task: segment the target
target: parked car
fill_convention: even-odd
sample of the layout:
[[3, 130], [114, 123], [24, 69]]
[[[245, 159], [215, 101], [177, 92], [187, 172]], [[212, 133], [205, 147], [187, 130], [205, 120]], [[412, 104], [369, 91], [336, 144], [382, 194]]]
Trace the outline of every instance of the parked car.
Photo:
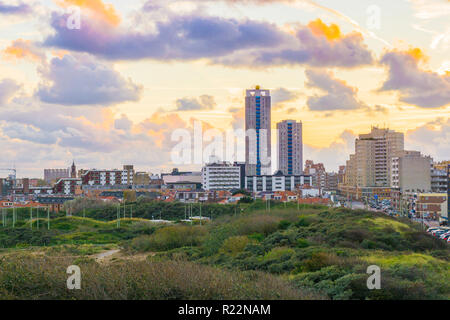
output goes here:
[[433, 235], [439, 238], [439, 237], [445, 233], [447, 232], [443, 230], [438, 230], [440, 231], [435, 232]]
[[440, 235], [441, 240], [442, 239], [445, 239], [446, 241], [446, 237], [449, 236], [450, 236], [450, 232], [446, 232]]

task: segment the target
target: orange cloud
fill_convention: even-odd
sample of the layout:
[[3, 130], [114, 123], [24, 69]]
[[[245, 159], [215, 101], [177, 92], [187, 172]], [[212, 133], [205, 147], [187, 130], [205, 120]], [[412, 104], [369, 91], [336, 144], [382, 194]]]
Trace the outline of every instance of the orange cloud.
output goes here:
[[43, 59], [43, 55], [38, 52], [37, 50], [29, 40], [18, 39], [14, 41], [11, 45], [4, 50], [4, 54], [10, 57], [18, 59], [30, 59], [34, 61], [40, 61]]
[[51, 53], [53, 56], [60, 58], [58, 59], [63, 59], [65, 55], [69, 54], [69, 51], [65, 50], [55, 50], [51, 51]]
[[109, 4], [105, 4], [100, 0], [56, 0], [57, 4], [64, 7], [71, 6], [77, 6], [81, 8], [86, 8], [93, 12], [96, 16], [105, 21], [111, 25], [116, 26], [120, 24], [121, 19], [119, 15], [116, 11], [113, 5]]
[[423, 61], [425, 62], [429, 59], [428, 58], [420, 48], [410, 48], [406, 53], [412, 57], [417, 61]]
[[311, 30], [314, 35], [319, 36], [324, 36], [330, 41], [336, 40], [340, 39], [342, 35], [339, 26], [335, 24], [331, 24], [328, 26], [324, 23], [323, 23], [321, 19], [316, 19], [318, 20], [312, 21], [308, 24], [308, 28]]

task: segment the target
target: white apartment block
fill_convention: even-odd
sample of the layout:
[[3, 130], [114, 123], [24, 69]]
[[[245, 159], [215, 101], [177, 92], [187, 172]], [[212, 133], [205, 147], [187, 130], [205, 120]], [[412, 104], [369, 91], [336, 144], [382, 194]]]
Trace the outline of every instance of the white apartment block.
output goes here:
[[202, 168], [202, 188], [205, 190], [227, 190], [240, 189], [241, 185], [241, 171], [240, 167], [229, 163], [223, 162], [214, 163], [208, 164]]
[[287, 191], [293, 191], [302, 186], [311, 186], [311, 176], [305, 175], [300, 175], [296, 176], [292, 175], [287, 176], [282, 174], [279, 170], [275, 175], [261, 176], [246, 176], [245, 181], [245, 189], [252, 192], [264, 192]]

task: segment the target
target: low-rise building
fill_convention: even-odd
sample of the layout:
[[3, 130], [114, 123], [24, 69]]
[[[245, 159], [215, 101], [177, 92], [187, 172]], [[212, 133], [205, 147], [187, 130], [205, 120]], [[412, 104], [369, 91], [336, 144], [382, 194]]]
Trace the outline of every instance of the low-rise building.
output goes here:
[[61, 179], [55, 184], [53, 188], [53, 192], [54, 194], [63, 195], [80, 195], [81, 193], [81, 187], [82, 183], [81, 179], [77, 178], [64, 178], [62, 179]]
[[98, 185], [102, 186], [109, 185], [113, 186], [116, 185], [133, 185], [134, 181], [134, 170], [133, 166], [129, 165], [125, 165], [122, 170], [115, 169], [111, 170], [99, 170], [95, 169], [83, 171], [81, 178], [83, 185], [88, 185], [93, 186]]
[[283, 175], [282, 171], [277, 171], [275, 175], [265, 176], [247, 176], [245, 183], [245, 189], [251, 192], [262, 192], [269, 191], [267, 192], [282, 191], [294, 191], [300, 188], [305, 185], [311, 186], [311, 176], [307, 175]]
[[48, 207], [52, 213], [53, 212], [57, 213], [59, 212], [63, 209], [64, 203], [67, 201], [74, 200], [74, 197], [70, 196], [50, 195], [52, 196], [38, 196], [37, 198], [37, 202]]
[[416, 217], [430, 218], [430, 219], [442, 221], [443, 220], [448, 220], [447, 199], [447, 193], [420, 193], [417, 195], [416, 210]]
[[326, 188], [326, 182], [327, 178], [326, 176], [327, 174], [323, 163], [315, 163], [311, 160], [306, 160], [304, 173], [311, 176], [312, 177], [312, 181], [311, 182], [313, 187], [321, 189]]
[[344, 197], [348, 200], [355, 200], [359, 201], [372, 200], [378, 200], [391, 199], [392, 188], [382, 187], [360, 187], [352, 186], [345, 184], [339, 184], [339, 191], [340, 195]]
[[181, 182], [186, 183], [186, 182], [194, 184], [202, 184], [202, 172], [181, 172], [177, 169], [176, 168], [169, 174], [164, 174], [166, 173], [161, 174], [161, 179], [163, 180], [163, 184], [166, 185], [170, 185], [175, 184]]

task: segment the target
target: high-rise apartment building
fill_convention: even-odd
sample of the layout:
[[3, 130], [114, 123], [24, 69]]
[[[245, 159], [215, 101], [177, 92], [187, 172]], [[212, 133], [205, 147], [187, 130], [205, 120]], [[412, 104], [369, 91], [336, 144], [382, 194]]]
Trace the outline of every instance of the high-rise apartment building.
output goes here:
[[246, 175], [271, 175], [271, 100], [270, 91], [261, 89], [258, 85], [256, 88], [246, 91], [245, 106], [246, 128]]
[[302, 123], [294, 120], [285, 120], [277, 124], [278, 136], [278, 169], [285, 175], [301, 175], [303, 172], [303, 154], [302, 131]]
[[390, 181], [391, 163], [392, 157], [398, 152], [404, 150], [404, 134], [387, 129], [380, 129], [376, 127], [372, 127], [370, 134], [361, 134], [355, 142], [356, 178], [357, 187], [390, 187], [391, 183]]

